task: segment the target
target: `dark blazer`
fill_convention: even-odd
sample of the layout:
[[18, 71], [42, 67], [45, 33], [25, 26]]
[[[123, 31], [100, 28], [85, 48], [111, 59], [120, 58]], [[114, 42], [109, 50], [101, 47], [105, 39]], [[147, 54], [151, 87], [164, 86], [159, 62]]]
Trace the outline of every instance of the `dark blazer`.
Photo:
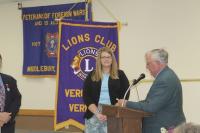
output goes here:
[[[109, 77], [108, 85], [109, 89], [109, 93], [110, 99], [112, 105], [116, 104], [117, 102], [116, 98], [122, 99], [123, 98], [125, 93], [129, 86], [129, 82], [125, 74], [122, 70], [118, 70], [119, 79], [111, 79], [111, 77]], [[97, 82], [92, 81], [91, 76], [93, 72], [89, 73], [85, 81], [84, 80], [83, 93], [83, 97], [84, 103], [85, 103], [87, 107], [91, 104], [96, 104], [94, 105], [98, 106], [100, 96], [101, 86], [101, 80]], [[93, 115], [94, 114], [87, 109], [85, 114], [84, 117], [85, 118], [89, 119], [89, 117], [90, 119]], [[129, 93], [128, 92], [126, 99], [128, 99], [129, 95]]]
[[176, 75], [173, 70], [172, 71], [169, 67], [165, 67], [158, 75], [152, 85], [149, 91], [145, 100], [144, 101], [136, 102], [127, 102], [126, 106], [129, 108], [137, 109], [152, 113], [152, 117], [147, 117], [143, 119], [143, 133], [160, 133], [160, 128], [162, 127], [169, 128], [174, 127], [185, 121], [185, 116], [183, 112], [182, 97], [182, 87], [180, 81]]
[[2, 78], [5, 89], [6, 96], [5, 103], [4, 112], [11, 112], [12, 114], [11, 113], [11, 118], [9, 122], [3, 125], [3, 127], [1, 129], [1, 133], [14, 133], [15, 131], [15, 117], [19, 110], [21, 103], [21, 95], [17, 87], [16, 80], [12, 77], [8, 75], [0, 73], [0, 74]]

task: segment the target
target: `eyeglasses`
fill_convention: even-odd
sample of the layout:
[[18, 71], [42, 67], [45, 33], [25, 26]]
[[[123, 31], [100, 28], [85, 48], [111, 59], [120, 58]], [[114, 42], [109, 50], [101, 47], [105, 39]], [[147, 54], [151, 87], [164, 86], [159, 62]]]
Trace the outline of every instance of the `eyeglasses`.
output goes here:
[[146, 61], [146, 66], [148, 66], [157, 61], [148, 61], [147, 63]]
[[102, 56], [101, 59], [111, 59], [111, 56]]
[[146, 66], [149, 66], [151, 63], [152, 62], [146, 62]]

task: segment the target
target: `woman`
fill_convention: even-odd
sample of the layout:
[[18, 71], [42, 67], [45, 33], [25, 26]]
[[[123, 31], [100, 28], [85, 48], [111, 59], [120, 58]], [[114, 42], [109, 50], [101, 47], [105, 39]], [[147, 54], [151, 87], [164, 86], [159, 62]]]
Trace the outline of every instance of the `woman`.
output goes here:
[[[122, 70], [118, 70], [118, 66], [116, 60], [116, 59], [112, 51], [108, 48], [105, 47], [100, 49], [96, 60], [96, 69], [90, 73], [88, 75], [84, 83], [83, 92], [83, 100], [87, 107], [87, 110], [84, 116], [85, 120], [85, 133], [106, 133], [107, 131], [107, 123], [106, 121], [107, 119], [105, 115], [101, 113], [101, 104], [105, 104], [112, 105], [118, 104], [116, 99], [122, 99], [125, 93], [129, 86], [129, 82], [125, 74]], [[129, 93], [126, 98], [127, 100], [129, 96]]]
[[[15, 131], [15, 117], [19, 110], [21, 103], [21, 95], [17, 87], [16, 80], [12, 77], [8, 75], [1, 73], [0, 74], [0, 131], [1, 129], [0, 133], [14, 133]], [[2, 58], [0, 54], [0, 68], [2, 64]]]

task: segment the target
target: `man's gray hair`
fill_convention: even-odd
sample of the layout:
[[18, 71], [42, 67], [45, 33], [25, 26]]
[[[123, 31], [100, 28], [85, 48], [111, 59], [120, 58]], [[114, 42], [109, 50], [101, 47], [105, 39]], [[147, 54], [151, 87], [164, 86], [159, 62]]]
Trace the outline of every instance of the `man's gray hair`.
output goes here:
[[168, 52], [166, 50], [162, 49], [154, 49], [150, 51], [151, 55], [153, 59], [160, 62], [160, 63], [164, 63], [167, 64], [168, 62]]
[[200, 133], [200, 125], [198, 125], [191, 123], [184, 123], [175, 128], [174, 133]]

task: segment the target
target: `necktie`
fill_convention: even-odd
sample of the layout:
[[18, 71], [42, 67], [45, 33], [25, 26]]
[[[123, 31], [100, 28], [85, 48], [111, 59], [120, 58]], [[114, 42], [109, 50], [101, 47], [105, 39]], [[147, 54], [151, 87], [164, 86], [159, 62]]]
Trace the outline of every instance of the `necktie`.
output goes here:
[[4, 111], [5, 101], [5, 89], [1, 76], [0, 77], [0, 112], [3, 112]]

